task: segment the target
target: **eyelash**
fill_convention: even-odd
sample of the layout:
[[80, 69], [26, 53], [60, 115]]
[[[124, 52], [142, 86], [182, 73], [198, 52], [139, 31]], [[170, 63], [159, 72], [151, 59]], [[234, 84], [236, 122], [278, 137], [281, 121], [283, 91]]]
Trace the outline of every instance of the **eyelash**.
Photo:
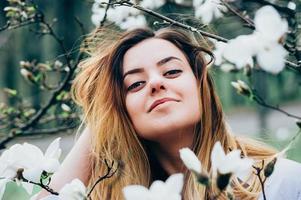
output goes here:
[[[177, 77], [174, 75], [177, 75], [183, 71], [181, 70], [170, 70], [163, 74], [165, 77], [166, 75], [173, 76], [169, 78], [173, 78]], [[142, 84], [146, 82], [144, 81], [139, 81], [137, 82], [136, 82], [131, 85], [127, 88], [127, 91], [130, 91], [140, 86], [140, 84]]]

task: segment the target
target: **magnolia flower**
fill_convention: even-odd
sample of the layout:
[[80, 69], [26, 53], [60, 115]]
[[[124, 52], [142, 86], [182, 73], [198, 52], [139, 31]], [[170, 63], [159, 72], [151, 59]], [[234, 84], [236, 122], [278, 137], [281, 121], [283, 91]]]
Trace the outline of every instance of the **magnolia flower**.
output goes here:
[[231, 40], [224, 46], [222, 46], [217, 43], [216, 47], [217, 59], [216, 65], [220, 65], [222, 57], [223, 58], [232, 63], [235, 64], [236, 68], [240, 69], [248, 65], [252, 67], [253, 65], [253, 57], [255, 57], [260, 67], [266, 71], [273, 73], [279, 73], [284, 68], [285, 64], [285, 58], [288, 53], [279, 42], [281, 38], [288, 30], [288, 26], [286, 21], [282, 19], [276, 10], [271, 6], [264, 6], [256, 12], [254, 22], [255, 26], [255, 30], [252, 34], [248, 35], [242, 35], [235, 38]]
[[246, 175], [250, 175], [248, 174], [247, 174], [251, 168], [254, 162], [252, 159], [246, 158], [240, 158], [241, 152], [240, 150], [232, 150], [230, 153], [226, 154], [225, 153], [222, 147], [220, 141], [216, 142], [212, 150], [211, 156], [211, 160], [213, 175], [215, 176], [218, 174], [233, 174], [243, 179], [245, 179]]
[[213, 52], [215, 59], [214, 61], [215, 65], [219, 65], [218, 66], [222, 64], [223, 60], [223, 56], [224, 50], [227, 45], [226, 43], [217, 41], [211, 41], [214, 43], [215, 49]]
[[[206, 24], [210, 23], [214, 18], [219, 18], [223, 16], [223, 15], [220, 9], [225, 9], [225, 7], [221, 6], [219, 0], [205, 0], [205, 1], [202, 5], [195, 7], [195, 17], [197, 18], [201, 18], [202, 22]], [[198, 4], [200, 2], [198, 2], [194, 4]]]
[[136, 16], [131, 16], [127, 18], [126, 19], [125, 21], [119, 24], [120, 28], [125, 30], [129, 30], [141, 27], [145, 27], [147, 24], [146, 20], [144, 16], [145, 15], [138, 15]]
[[107, 3], [110, 1], [106, 0], [95, 0], [95, 2], [92, 6], [92, 13], [93, 13], [91, 17], [91, 19], [92, 23], [96, 26], [99, 26], [101, 21], [103, 20], [105, 13], [105, 8], [104, 6], [100, 7], [101, 4], [103, 3]]
[[227, 45], [224, 48], [224, 52], [223, 57], [230, 62], [234, 64], [239, 70], [247, 65], [253, 66], [253, 63], [252, 56], [255, 52], [255, 48], [253, 44], [257, 43], [255, 38], [250, 35], [241, 35], [234, 39], [229, 41]]
[[290, 3], [289, 1], [287, 7], [292, 10], [296, 10], [296, 4], [294, 2], [290, 1]]
[[150, 9], [155, 9], [160, 7], [165, 4], [166, 1], [164, 0], [143, 0], [140, 4], [142, 7]]
[[167, 200], [165, 199], [172, 200], [181, 200], [181, 193], [183, 185], [184, 178], [183, 174], [179, 173], [178, 174], [174, 174], [169, 177], [165, 182], [158, 180], [153, 182], [149, 189], [143, 186], [139, 185], [130, 185], [123, 188], [123, 193], [126, 200]]
[[286, 20], [282, 19], [275, 8], [271, 6], [264, 6], [257, 11], [254, 18], [255, 30], [257, 32], [266, 40], [275, 41], [277, 42], [288, 30], [288, 24]]
[[276, 10], [271, 6], [264, 6], [256, 12], [254, 20], [255, 26], [255, 32], [253, 33], [257, 39], [258, 43], [258, 47], [256, 57], [260, 67], [269, 72], [276, 74], [283, 70], [285, 63], [285, 58], [288, 54], [282, 45], [278, 43], [279, 39], [288, 31], [288, 24], [286, 20], [282, 19]]
[[139, 14], [139, 10], [136, 9], [131, 7], [121, 6], [117, 6], [119, 7], [112, 8], [108, 10], [107, 15], [107, 19], [110, 21], [114, 22], [118, 25], [124, 21], [125, 19], [131, 15], [132, 16]]
[[188, 148], [183, 148], [179, 150], [180, 154], [180, 157], [184, 164], [188, 169], [193, 171], [199, 174], [201, 173], [201, 169], [202, 169], [201, 163], [197, 157], [194, 153], [193, 151], [192, 151]]
[[[60, 156], [61, 152], [59, 145], [60, 138], [58, 138], [49, 145], [44, 155], [39, 148], [33, 145], [26, 143], [22, 144], [16, 144], [12, 146], [8, 149], [4, 151], [0, 158], [0, 177], [6, 179], [10, 181], [16, 179], [20, 179], [22, 182], [21, 176], [30, 181], [39, 182], [42, 172], [53, 173], [57, 170], [60, 165], [58, 160]], [[22, 183], [22, 185], [30, 194], [32, 191], [33, 184]], [[5, 186], [2, 181], [2, 187], [6, 187]]]
[[193, 6], [194, 8], [198, 7], [202, 5], [204, 0], [193, 0]]
[[275, 43], [277, 42], [271, 43], [264, 43], [264, 41], [262, 41], [262, 47], [258, 49], [256, 57], [260, 67], [266, 71], [276, 74], [283, 70], [285, 66], [285, 58], [288, 54], [288, 53], [281, 44]]

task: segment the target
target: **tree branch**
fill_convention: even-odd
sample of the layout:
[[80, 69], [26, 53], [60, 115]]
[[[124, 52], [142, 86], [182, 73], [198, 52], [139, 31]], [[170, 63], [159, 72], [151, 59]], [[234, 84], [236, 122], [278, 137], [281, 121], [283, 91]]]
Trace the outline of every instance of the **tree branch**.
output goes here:
[[98, 179], [93, 185], [89, 191], [87, 195], [87, 196], [89, 199], [92, 192], [98, 183], [99, 183], [105, 179], [110, 178], [117, 172], [119, 165], [117, 162], [117, 166], [115, 170], [116, 171], [111, 172], [113, 168], [114, 164], [114, 161], [112, 161], [111, 165], [109, 165], [107, 160], [105, 158], [105, 163], [107, 167], [107, 173], [104, 175], [98, 178]]

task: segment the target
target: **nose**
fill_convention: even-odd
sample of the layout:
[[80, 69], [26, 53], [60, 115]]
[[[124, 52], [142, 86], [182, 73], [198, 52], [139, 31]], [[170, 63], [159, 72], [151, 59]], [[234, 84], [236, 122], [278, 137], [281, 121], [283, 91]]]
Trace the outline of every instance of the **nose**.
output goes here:
[[162, 90], [166, 90], [166, 88], [164, 84], [164, 80], [163, 82], [162, 78], [158, 77], [154, 77], [154, 78], [150, 80], [150, 86], [151, 94], [154, 94], [160, 92]]

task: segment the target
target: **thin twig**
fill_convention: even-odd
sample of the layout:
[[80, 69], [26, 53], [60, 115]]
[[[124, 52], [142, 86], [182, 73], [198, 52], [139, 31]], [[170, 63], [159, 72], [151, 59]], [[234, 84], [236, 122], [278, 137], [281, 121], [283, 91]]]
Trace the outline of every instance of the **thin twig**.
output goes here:
[[[119, 1], [117, 2], [112, 3], [109, 5], [119, 5], [123, 6], [132, 7], [149, 14], [153, 16], [163, 20], [171, 24], [172, 25], [180, 27], [196, 33], [203, 35], [203, 36], [212, 38], [218, 41], [226, 42], [229, 40], [225, 38], [208, 32], [204, 31], [188, 25], [177, 21], [160, 14], [149, 9], [141, 7], [140, 5], [132, 3], [128, 1]], [[102, 3], [105, 4], [109, 4], [107, 3]]]
[[99, 27], [103, 27], [105, 20], [106, 22], [107, 14], [108, 10], [111, 4], [111, 1], [113, 0], [109, 0], [107, 6], [106, 4], [105, 12], [104, 16], [101, 22], [100, 23]]
[[249, 18], [248, 18], [241, 13], [228, 3], [224, 0], [220, 0], [221, 3], [231, 12], [235, 15], [239, 17], [243, 22], [247, 23], [247, 26], [253, 29], [255, 29], [255, 26], [253, 21]]
[[280, 112], [287, 115], [289, 117], [290, 117], [301, 120], [301, 117], [296, 115], [291, 114], [286, 111], [282, 109], [277, 106], [270, 105], [265, 102], [263, 98], [262, 98], [257, 94], [256, 90], [253, 90], [254, 95], [252, 99], [253, 100], [256, 102], [260, 105], [264, 107], [266, 107]]
[[45, 190], [54, 195], [59, 195], [59, 193], [55, 191], [47, 185], [44, 185], [42, 182], [42, 180], [40, 180], [40, 183], [38, 183], [28, 180], [22, 176], [21, 179], [22, 181], [30, 183], [34, 185], [36, 185], [40, 187]]
[[264, 168], [264, 160], [262, 160], [262, 166], [261, 168], [254, 166], [253, 167], [256, 171], [256, 175], [259, 179], [261, 185], [263, 197], [264, 200], [266, 200], [266, 197], [264, 185], [266, 180], [266, 177], [263, 181], [262, 179], [260, 173], [261, 175], [261, 172]]
[[98, 183], [99, 183], [105, 179], [110, 178], [115, 174], [118, 169], [119, 164], [117, 164], [117, 166], [115, 170], [116, 171], [111, 172], [111, 169], [112, 171], [114, 165], [114, 161], [113, 160], [111, 165], [108, 164], [108, 163], [106, 159], [105, 158], [105, 163], [107, 167], [107, 173], [104, 175], [98, 178], [98, 179], [93, 185], [89, 191], [87, 195], [88, 199], [89, 198], [92, 192]]

